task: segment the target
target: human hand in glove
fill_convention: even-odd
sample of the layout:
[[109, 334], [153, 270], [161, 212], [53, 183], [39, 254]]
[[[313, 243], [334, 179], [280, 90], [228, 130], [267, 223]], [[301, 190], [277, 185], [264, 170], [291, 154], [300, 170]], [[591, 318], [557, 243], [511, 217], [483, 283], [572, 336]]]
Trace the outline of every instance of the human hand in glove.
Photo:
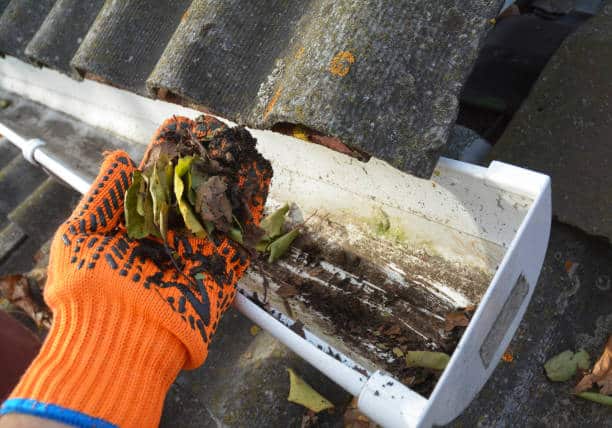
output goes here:
[[[133, 240], [128, 237], [124, 224], [123, 202], [135, 165], [126, 153], [118, 151], [107, 156], [96, 179], [71, 216], [58, 230], [52, 242], [47, 282], [43, 295], [54, 316], [52, 326], [41, 351], [1, 409], [0, 413], [22, 413], [78, 426], [108, 426], [145, 427], [158, 425], [166, 392], [181, 369], [199, 367], [206, 359], [208, 346], [223, 313], [233, 301], [237, 283], [249, 264], [249, 254], [239, 245], [219, 233], [207, 238], [199, 238], [168, 232], [167, 246], [180, 256], [173, 263], [160, 239]], [[239, 167], [238, 185], [257, 189], [247, 204], [254, 225], [260, 222], [272, 174], [271, 166], [262, 156]], [[187, 129], [195, 135], [215, 134], [226, 127], [210, 117], [196, 122], [175, 116], [159, 128], [145, 156], [145, 161], [154, 145], [172, 140], [173, 134]], [[221, 142], [216, 149], [222, 157], [226, 146]]]

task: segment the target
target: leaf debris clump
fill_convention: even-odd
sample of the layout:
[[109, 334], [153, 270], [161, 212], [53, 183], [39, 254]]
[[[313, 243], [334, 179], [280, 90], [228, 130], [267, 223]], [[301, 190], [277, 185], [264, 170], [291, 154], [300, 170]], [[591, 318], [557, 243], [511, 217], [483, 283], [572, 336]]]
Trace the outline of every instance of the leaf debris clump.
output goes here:
[[252, 219], [248, 204], [256, 190], [253, 186], [239, 186], [239, 169], [259, 155], [255, 148], [256, 141], [244, 127], [227, 128], [211, 136], [198, 137], [188, 129], [178, 128], [161, 135], [161, 143], [154, 145], [146, 155], [141, 169], [133, 172], [132, 183], [125, 194], [125, 218], [128, 235], [138, 240], [151, 235], [166, 240], [168, 230], [181, 230], [202, 238], [218, 231], [226, 234], [239, 243], [244, 243], [246, 233], [251, 238], [262, 234], [256, 226], [245, 227]]
[[289, 210], [288, 204], [262, 220], [260, 227], [255, 226], [248, 204], [257, 190], [256, 186], [240, 181], [240, 169], [252, 163], [259, 154], [255, 148], [256, 141], [244, 127], [228, 128], [224, 126], [204, 135], [195, 135], [190, 129], [178, 126], [161, 134], [160, 143], [154, 145], [146, 154], [141, 169], [134, 171], [131, 185], [125, 193], [125, 219], [128, 236], [137, 240], [152, 236], [166, 241], [168, 230], [203, 238], [218, 233], [223, 234], [249, 250], [257, 250], [268, 255], [270, 263], [281, 257], [299, 234], [296, 229], [283, 233], [284, 218]]

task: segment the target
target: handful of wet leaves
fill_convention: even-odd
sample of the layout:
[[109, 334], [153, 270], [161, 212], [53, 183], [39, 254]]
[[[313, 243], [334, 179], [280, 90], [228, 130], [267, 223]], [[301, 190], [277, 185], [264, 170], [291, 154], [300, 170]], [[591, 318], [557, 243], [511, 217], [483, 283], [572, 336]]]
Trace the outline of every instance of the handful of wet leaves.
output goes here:
[[252, 163], [258, 154], [255, 148], [256, 141], [245, 128], [240, 127], [226, 128], [210, 136], [204, 137], [195, 135], [187, 128], [179, 128], [162, 136], [162, 142], [153, 146], [146, 154], [142, 169], [134, 171], [131, 185], [125, 193], [125, 221], [128, 235], [136, 240], [151, 236], [161, 238], [165, 243], [169, 229], [181, 234], [192, 234], [198, 237], [205, 237], [220, 232], [250, 250], [254, 249], [269, 254], [269, 261], [273, 262], [283, 254], [298, 235], [297, 229], [283, 234], [285, 216], [289, 209], [287, 205], [262, 220], [260, 228], [254, 225], [247, 201], [251, 200], [256, 190], [254, 186], [240, 185], [240, 169]]

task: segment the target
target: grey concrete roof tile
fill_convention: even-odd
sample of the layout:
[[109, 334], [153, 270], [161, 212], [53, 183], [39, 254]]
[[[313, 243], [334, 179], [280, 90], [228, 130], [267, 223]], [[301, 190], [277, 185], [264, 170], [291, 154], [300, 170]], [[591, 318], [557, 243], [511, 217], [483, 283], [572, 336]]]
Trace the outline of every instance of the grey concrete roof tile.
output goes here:
[[77, 78], [81, 78], [80, 74], [70, 66], [70, 62], [98, 14], [105, 0], [58, 0], [49, 13], [39, 29], [27, 46], [25, 52], [33, 61], [58, 70]]
[[[357, 151], [376, 156], [403, 170], [427, 178], [444, 148], [457, 113], [459, 93], [471, 69], [481, 42], [503, 0], [468, 0], [458, 3], [454, 1], [402, 0], [387, 2], [379, 0], [252, 0], [139, 0], [107, 1], [96, 15], [102, 1], [59, 0], [51, 11], [52, 2], [12, 2], [0, 22], [0, 46], [15, 42], [14, 34], [27, 33], [17, 48], [5, 50], [9, 54], [23, 57], [23, 50], [33, 36], [26, 53], [35, 61], [67, 73], [77, 70], [80, 75], [145, 95], [191, 105], [253, 127], [269, 129], [295, 124], [308, 128], [317, 134], [336, 138]], [[18, 23], [10, 18], [9, 9], [20, 13]]]
[[145, 95], [145, 82], [178, 25], [184, 12], [190, 4], [190, 0], [123, 0], [106, 2], [72, 60], [71, 65], [83, 74], [87, 73], [110, 84]]
[[148, 82], [150, 89], [162, 88], [236, 121], [260, 128], [269, 128], [278, 123], [288, 122], [302, 125], [341, 139], [345, 143], [388, 161], [396, 167], [420, 176], [429, 176], [447, 140], [450, 127], [456, 116], [458, 94], [475, 58], [479, 40], [486, 30], [488, 17], [495, 16], [499, 1], [468, 1], [459, 6], [449, 1], [435, 2], [408, 0], [390, 4], [372, 0], [365, 3], [357, 0], [297, 2], [276, 2], [244, 9], [220, 0], [197, 0], [192, 5], [185, 23], [175, 34]]
[[[24, 60], [28, 60], [24, 51], [27, 45], [39, 28], [54, 4], [55, 0], [13, 0], [5, 7], [0, 20], [0, 53], [17, 57]], [[0, 10], [2, 5], [7, 2], [0, 2]]]
[[612, 81], [609, 74], [612, 69], [612, 2], [608, 2], [602, 14], [591, 19], [566, 39], [543, 71], [527, 99], [516, 114], [492, 152], [492, 158], [523, 166], [549, 174], [552, 178], [553, 202], [553, 212], [560, 221], [576, 226], [588, 233], [607, 237], [612, 240], [612, 185], [612, 146], [609, 139], [612, 134]]

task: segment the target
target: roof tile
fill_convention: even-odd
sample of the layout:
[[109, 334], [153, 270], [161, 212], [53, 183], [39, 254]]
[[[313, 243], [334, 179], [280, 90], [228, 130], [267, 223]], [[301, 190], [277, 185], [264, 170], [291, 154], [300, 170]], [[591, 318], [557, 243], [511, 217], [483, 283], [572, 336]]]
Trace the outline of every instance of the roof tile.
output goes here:
[[[94, 21], [100, 1], [59, 0], [51, 11], [52, 1], [12, 1], [0, 20], [0, 51], [21, 57], [24, 47], [39, 28], [26, 52], [36, 61], [69, 74], [76, 68], [81, 75], [144, 95], [190, 105], [252, 127], [270, 129], [289, 124], [297, 125], [340, 140], [351, 148], [376, 156], [403, 170], [419, 176], [428, 177], [444, 148], [457, 112], [459, 93], [471, 69], [481, 41], [489, 26], [488, 19], [496, 15], [503, 0], [466, 0], [460, 3], [455, 1], [401, 0], [390, 2], [375, 0], [275, 0], [246, 2], [238, 0], [130, 0], [105, 2]], [[19, 21], [11, 18], [18, 11]]]

